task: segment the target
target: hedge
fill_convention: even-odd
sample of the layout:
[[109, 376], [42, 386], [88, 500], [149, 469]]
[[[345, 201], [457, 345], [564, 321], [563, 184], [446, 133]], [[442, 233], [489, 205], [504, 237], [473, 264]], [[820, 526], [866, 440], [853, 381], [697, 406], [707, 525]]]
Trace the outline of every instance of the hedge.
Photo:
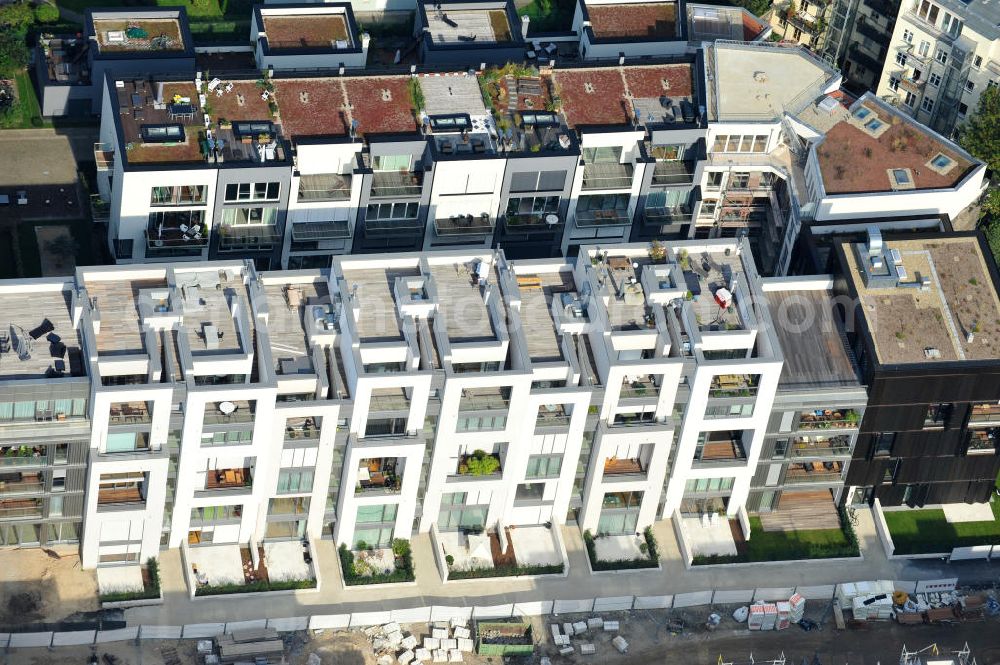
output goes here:
[[560, 574], [564, 572], [564, 564], [531, 565], [510, 565], [495, 567], [488, 567], [460, 570], [448, 570], [448, 580], [459, 580], [501, 577], [533, 576], [538, 575]]
[[311, 589], [316, 587], [316, 579], [299, 580], [266, 581], [260, 580], [244, 584], [230, 584], [201, 586], [197, 587], [195, 596], [223, 595], [244, 593], [265, 592], [304, 589]]
[[338, 550], [344, 582], [347, 586], [410, 582], [415, 581], [412, 557], [412, 552], [409, 542], [403, 539], [395, 539], [392, 544], [393, 553], [398, 563], [393, 571], [387, 574], [360, 575], [356, 572], [354, 564], [354, 553], [347, 548], [346, 544], [341, 544]]
[[646, 547], [646, 557], [634, 559], [621, 559], [613, 561], [598, 560], [596, 553], [596, 546], [593, 535], [588, 530], [584, 532], [584, 539], [591, 565], [593, 571], [640, 569], [656, 568], [659, 564], [658, 546], [650, 526], [643, 531]]
[[160, 596], [160, 579], [158, 565], [158, 560], [154, 557], [148, 557], [146, 564], [146, 568], [150, 583], [140, 591], [130, 591], [112, 592], [100, 595], [98, 600], [102, 603], [127, 602], [126, 601], [158, 599]]

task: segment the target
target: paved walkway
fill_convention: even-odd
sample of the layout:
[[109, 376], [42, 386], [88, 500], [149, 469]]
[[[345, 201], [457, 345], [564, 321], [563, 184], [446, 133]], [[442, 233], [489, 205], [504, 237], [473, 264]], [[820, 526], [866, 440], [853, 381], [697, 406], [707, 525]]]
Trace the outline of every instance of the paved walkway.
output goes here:
[[571, 568], [568, 576], [529, 580], [502, 578], [446, 583], [440, 581], [428, 534], [418, 534], [412, 541], [417, 582], [410, 586], [366, 586], [343, 589], [334, 542], [326, 540], [315, 543], [322, 581], [322, 590], [241, 601], [239, 597], [189, 600], [182, 576], [180, 550], [169, 550], [161, 554], [161, 572], [165, 603], [161, 606], [131, 609], [125, 613], [129, 625], [148, 624], [172, 625], [357, 612], [440, 605], [469, 607], [552, 599], [576, 599], [633, 595], [659, 595], [708, 590], [822, 585], [870, 579], [914, 580], [957, 576], [971, 583], [995, 578], [988, 562], [948, 564], [936, 559], [920, 561], [888, 560], [878, 539], [869, 511], [859, 511], [858, 535], [865, 561], [823, 561], [789, 564], [770, 564], [685, 570], [669, 520], [656, 523], [653, 530], [660, 545], [662, 570], [631, 571], [621, 574], [590, 574], [583, 542], [577, 527], [562, 528]]

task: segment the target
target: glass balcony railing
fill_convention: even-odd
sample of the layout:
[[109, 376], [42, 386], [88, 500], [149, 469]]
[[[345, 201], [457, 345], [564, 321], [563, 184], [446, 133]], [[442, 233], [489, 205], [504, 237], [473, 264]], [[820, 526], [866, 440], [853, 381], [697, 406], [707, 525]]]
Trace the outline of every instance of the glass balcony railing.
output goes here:
[[609, 163], [590, 163], [584, 166], [582, 189], [586, 190], [599, 189], [626, 189], [631, 187], [633, 175], [633, 168], [631, 164]]

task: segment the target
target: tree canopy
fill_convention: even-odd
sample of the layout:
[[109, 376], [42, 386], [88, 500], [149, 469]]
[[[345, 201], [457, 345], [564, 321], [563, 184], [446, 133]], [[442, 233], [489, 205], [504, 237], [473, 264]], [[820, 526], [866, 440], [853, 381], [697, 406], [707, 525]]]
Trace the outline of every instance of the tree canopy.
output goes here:
[[958, 140], [961, 146], [974, 156], [984, 161], [990, 170], [994, 172], [994, 177], [1000, 173], [1000, 87], [995, 86], [986, 90], [981, 94], [976, 111], [969, 120], [958, 128]]

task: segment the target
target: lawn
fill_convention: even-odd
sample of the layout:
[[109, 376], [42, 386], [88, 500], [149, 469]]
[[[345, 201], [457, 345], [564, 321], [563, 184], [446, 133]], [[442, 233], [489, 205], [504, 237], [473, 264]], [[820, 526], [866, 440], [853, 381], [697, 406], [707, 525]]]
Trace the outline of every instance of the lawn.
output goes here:
[[516, 10], [519, 16], [526, 16], [530, 17], [529, 35], [548, 32], [567, 32], [571, 31], [576, 4], [575, 0], [532, 0], [529, 4]]
[[883, 513], [895, 546], [895, 554], [917, 554], [946, 553], [957, 547], [991, 544], [1000, 544], [1000, 502], [995, 497], [991, 503], [995, 520], [991, 521], [952, 523], [947, 522], [941, 509], [887, 511]]
[[18, 99], [18, 104], [11, 112], [0, 117], [0, 128], [11, 129], [47, 127], [52, 125], [41, 116], [39, 103], [30, 76], [27, 71], [22, 70], [14, 76]]
[[[858, 556], [859, 552], [852, 526], [848, 525], [840, 529], [817, 529], [786, 532], [764, 531], [759, 517], [749, 516], [751, 536], [745, 545], [745, 551], [735, 555], [694, 556], [693, 565], [778, 561], [848, 557]], [[845, 513], [842, 512], [841, 520], [845, 520]]]

